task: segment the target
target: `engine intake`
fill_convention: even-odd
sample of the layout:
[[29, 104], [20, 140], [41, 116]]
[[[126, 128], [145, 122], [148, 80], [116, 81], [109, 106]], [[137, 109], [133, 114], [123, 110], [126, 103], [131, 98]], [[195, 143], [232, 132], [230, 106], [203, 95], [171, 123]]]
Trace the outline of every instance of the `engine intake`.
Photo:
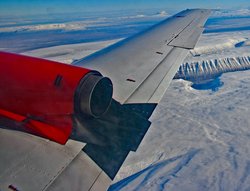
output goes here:
[[112, 83], [110, 79], [106, 77], [103, 77], [100, 73], [95, 71], [96, 72], [91, 72], [86, 75], [82, 78], [78, 87], [76, 91], [75, 100], [75, 108], [77, 113], [83, 114], [97, 118], [100, 117], [108, 110], [112, 100], [113, 88], [113, 87]]

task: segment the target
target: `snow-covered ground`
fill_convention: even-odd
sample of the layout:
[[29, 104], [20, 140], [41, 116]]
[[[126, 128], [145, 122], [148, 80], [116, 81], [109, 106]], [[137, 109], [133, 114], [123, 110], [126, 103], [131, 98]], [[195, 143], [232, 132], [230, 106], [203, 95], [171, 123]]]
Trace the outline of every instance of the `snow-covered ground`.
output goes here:
[[214, 77], [226, 72], [250, 69], [250, 35], [249, 31], [240, 32], [220, 33], [211, 33], [203, 34], [195, 49], [190, 52], [184, 63], [180, 66], [179, 70], [174, 78], [180, 78], [187, 79], [196, 80]]
[[37, 49], [29, 51], [23, 52], [22, 54], [30, 56], [33, 56], [50, 60], [52, 60], [65, 63], [70, 64], [75, 60], [82, 58], [101, 49], [118, 41], [120, 39], [116, 39], [116, 40], [105, 41], [97, 42], [83, 43], [66, 45], [56, 46], [45, 48]]
[[[210, 190], [214, 191], [219, 190], [235, 191], [242, 190], [250, 190], [250, 120], [249, 116], [250, 100], [250, 70], [222, 74], [220, 80], [223, 84], [218, 91], [204, 90], [196, 90], [191, 87], [193, 83], [181, 79], [173, 80], [164, 97], [151, 118], [152, 125], [136, 153], [131, 152], [118, 174], [109, 191], [124, 190], [198, 190]], [[250, 55], [250, 48], [248, 38], [250, 38], [249, 31], [245, 32], [215, 33], [204, 34], [200, 40], [195, 50], [193, 50], [183, 64], [189, 63], [202, 62], [208, 60], [222, 60], [228, 58], [245, 57]], [[75, 59], [78, 59], [117, 41], [118, 40], [61, 46], [47, 48], [24, 52], [24, 54], [70, 63]]]

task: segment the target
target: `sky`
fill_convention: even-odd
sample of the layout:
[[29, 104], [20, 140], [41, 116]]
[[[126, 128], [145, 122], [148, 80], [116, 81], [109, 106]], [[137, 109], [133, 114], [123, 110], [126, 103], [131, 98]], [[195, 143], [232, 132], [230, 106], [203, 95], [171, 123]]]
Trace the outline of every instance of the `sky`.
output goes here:
[[136, 0], [138, 1], [132, 0], [0, 0], [0, 16], [13, 15], [23, 15], [46, 14], [62, 13], [83, 12], [94, 12], [120, 10], [130, 9], [131, 10], [142, 10], [155, 8], [158, 9], [162, 9], [168, 11], [179, 11], [183, 9], [190, 8], [213, 8], [215, 9], [220, 8], [230, 9], [234, 8], [238, 9], [243, 8], [249, 8], [250, 6], [249, 0], [212, 0], [208, 1], [196, 0]]

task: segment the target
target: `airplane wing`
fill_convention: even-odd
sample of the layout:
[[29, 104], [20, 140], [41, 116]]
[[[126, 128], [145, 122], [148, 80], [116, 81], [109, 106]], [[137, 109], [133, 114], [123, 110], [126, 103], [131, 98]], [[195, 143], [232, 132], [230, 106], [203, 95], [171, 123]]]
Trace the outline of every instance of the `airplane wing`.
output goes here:
[[185, 10], [167, 19], [145, 31], [115, 44], [111, 46], [74, 63], [75, 65], [82, 66], [100, 71], [102, 74], [111, 78], [114, 86], [114, 99], [123, 104], [126, 103], [158, 103], [171, 80], [190, 49], [193, 49], [203, 30], [203, 26], [208, 16], [209, 12], [208, 10]]
[[130, 151], [136, 151], [150, 125], [149, 118], [165, 92], [180, 65], [190, 50], [194, 48], [203, 30], [203, 26], [211, 11], [202, 9], [192, 9], [183, 11], [165, 20], [143, 32], [122, 41], [75, 62], [71, 66], [49, 61], [7, 53], [0, 53], [0, 153], [0, 191], [10, 190], [14, 191], [45, 190], [53, 191], [60, 190], [106, 190], [115, 176]]

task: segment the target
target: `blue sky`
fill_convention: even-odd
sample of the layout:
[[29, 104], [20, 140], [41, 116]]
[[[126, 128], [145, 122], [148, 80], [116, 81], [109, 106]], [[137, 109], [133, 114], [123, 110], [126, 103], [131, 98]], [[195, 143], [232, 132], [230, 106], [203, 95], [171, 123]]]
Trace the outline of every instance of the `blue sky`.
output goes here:
[[224, 8], [228, 9], [235, 8], [249, 8], [250, 4], [249, 0], [212, 0], [208, 1], [198, 0], [136, 0], [138, 1], [132, 0], [0, 0], [0, 15], [26, 15], [35, 14], [58, 13], [62, 13], [88, 11], [101, 11], [120, 10], [129, 9], [140, 10], [153, 8], [167, 10], [179, 11], [183, 9], [190, 8], [195, 8], [199, 7], [206, 8]]

